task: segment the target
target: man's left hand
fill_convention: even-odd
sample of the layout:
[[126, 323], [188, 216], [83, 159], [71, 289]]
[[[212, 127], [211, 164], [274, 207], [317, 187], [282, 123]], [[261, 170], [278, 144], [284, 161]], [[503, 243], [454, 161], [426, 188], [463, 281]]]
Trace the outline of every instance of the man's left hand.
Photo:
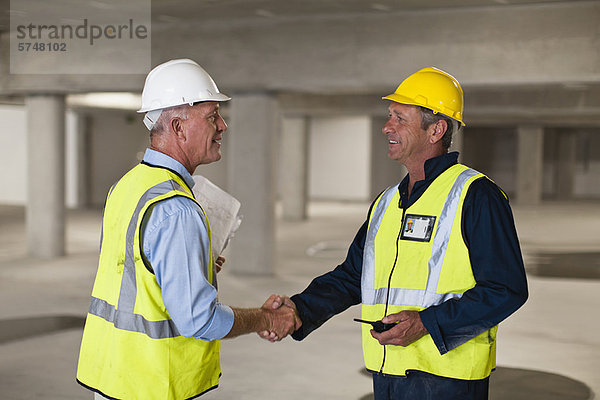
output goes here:
[[[263, 309], [272, 310], [276, 310], [284, 307], [292, 309], [294, 312], [295, 320], [295, 324], [294, 328], [290, 333], [300, 328], [302, 323], [297, 311], [296, 306], [290, 298], [286, 296], [282, 296], [273, 294], [265, 302], [262, 307]], [[271, 342], [279, 341], [284, 337], [280, 337], [273, 331], [266, 330], [257, 333], [262, 338]]]
[[395, 314], [391, 314], [383, 318], [381, 322], [388, 323], [398, 323], [394, 327], [384, 332], [378, 333], [373, 330], [370, 331], [371, 335], [382, 345], [392, 345], [407, 346], [424, 336], [428, 333], [421, 320], [419, 313], [416, 311], [402, 311]]
[[225, 257], [221, 256], [218, 256], [215, 262], [216, 270], [217, 274], [218, 273], [222, 270], [223, 264], [224, 264], [226, 260]]

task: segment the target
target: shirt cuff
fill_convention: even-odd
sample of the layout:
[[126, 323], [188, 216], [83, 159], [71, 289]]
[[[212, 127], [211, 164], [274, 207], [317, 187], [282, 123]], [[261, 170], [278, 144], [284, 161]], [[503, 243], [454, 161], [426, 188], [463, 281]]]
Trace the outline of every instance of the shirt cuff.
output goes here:
[[217, 302], [212, 319], [206, 328], [196, 337], [200, 339], [210, 341], [219, 340], [226, 336], [232, 329], [234, 321], [234, 315], [233, 310], [228, 306]]
[[423, 324], [429, 333], [440, 354], [442, 355], [448, 352], [447, 347], [443, 339], [440, 328], [437, 322], [437, 319], [435, 314], [435, 310], [431, 308], [428, 308], [419, 312], [420, 317]]

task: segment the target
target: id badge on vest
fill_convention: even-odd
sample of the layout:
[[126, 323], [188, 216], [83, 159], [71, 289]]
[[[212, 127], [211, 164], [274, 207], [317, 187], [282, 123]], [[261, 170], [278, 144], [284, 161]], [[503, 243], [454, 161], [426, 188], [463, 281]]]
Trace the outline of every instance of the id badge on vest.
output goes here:
[[436, 216], [434, 216], [407, 214], [404, 220], [401, 237], [402, 240], [408, 240], [424, 242], [429, 242], [435, 225]]

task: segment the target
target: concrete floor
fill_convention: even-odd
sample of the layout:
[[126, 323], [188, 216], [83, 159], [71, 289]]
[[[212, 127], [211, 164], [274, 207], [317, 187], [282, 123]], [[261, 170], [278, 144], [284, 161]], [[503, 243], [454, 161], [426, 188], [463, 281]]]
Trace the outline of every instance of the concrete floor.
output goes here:
[[[600, 392], [600, 339], [599, 335], [600, 281], [597, 277], [600, 246], [600, 203], [551, 203], [536, 207], [514, 207], [517, 225], [529, 273], [530, 299], [525, 306], [500, 326], [498, 348], [498, 370], [492, 374], [491, 399], [589, 399]], [[26, 257], [23, 207], [0, 206], [0, 379], [0, 399], [91, 399], [91, 394], [75, 383], [74, 376], [83, 318], [87, 309], [96, 267], [100, 220], [100, 211], [69, 211], [68, 216], [68, 256], [52, 260], [37, 260]], [[370, 399], [371, 379], [363, 370], [360, 330], [352, 318], [359, 315], [360, 307], [355, 307], [331, 320], [301, 343], [288, 339], [274, 345], [251, 335], [222, 342], [222, 378], [219, 388], [203, 397], [207, 399]], [[236, 306], [258, 306], [272, 293], [293, 294], [303, 289], [313, 277], [334, 267], [345, 255], [346, 247], [366, 215], [369, 204], [315, 203], [310, 206], [311, 220], [304, 222], [278, 222], [277, 237], [278, 243], [276, 276], [267, 278], [233, 275], [225, 269], [219, 276], [221, 302]], [[574, 257], [551, 257], [558, 253]]]

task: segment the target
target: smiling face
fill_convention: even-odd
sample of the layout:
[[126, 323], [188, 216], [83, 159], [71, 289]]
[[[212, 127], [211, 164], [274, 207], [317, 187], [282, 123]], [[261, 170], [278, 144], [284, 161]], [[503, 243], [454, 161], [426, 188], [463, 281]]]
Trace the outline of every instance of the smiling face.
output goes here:
[[422, 127], [421, 113], [416, 106], [408, 105], [399, 103], [391, 102], [389, 108], [388, 120], [381, 131], [387, 136], [388, 142], [388, 157], [405, 165], [422, 159], [429, 150], [429, 135]]
[[186, 133], [185, 153], [191, 165], [196, 166], [203, 164], [208, 164], [220, 160], [221, 156], [221, 142], [223, 135], [227, 128], [227, 125], [219, 113], [219, 102], [203, 102], [190, 107], [188, 111], [188, 117], [183, 123], [183, 127]]

